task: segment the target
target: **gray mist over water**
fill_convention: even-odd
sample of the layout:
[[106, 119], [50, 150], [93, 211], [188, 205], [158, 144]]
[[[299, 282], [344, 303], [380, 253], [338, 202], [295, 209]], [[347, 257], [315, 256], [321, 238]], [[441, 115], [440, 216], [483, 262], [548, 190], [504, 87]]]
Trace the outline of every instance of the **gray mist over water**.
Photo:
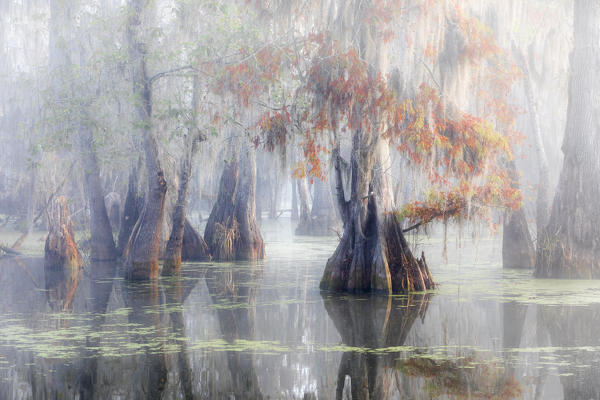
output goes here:
[[600, 157], [599, 112], [600, 2], [596, 0], [400, 0], [152, 0], [0, 0], [0, 398], [161, 399], [600, 399], [598, 317], [600, 313]]

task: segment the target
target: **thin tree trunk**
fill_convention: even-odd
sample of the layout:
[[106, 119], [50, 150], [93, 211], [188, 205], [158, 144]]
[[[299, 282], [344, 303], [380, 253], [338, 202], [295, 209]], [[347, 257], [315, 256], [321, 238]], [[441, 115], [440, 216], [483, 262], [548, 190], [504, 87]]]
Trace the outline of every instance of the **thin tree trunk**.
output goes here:
[[187, 192], [190, 174], [191, 174], [191, 160], [192, 154], [186, 154], [182, 160], [177, 200], [173, 212], [171, 233], [166, 246], [166, 250], [163, 265], [163, 274], [171, 274], [179, 270], [181, 266], [181, 258], [184, 230], [186, 218]]
[[127, 37], [129, 56], [132, 72], [134, 97], [136, 101], [135, 108], [135, 120], [141, 132], [148, 182], [148, 191], [144, 208], [134, 228], [126, 250], [127, 262], [126, 274], [128, 279], [139, 280], [156, 279], [158, 275], [158, 262], [167, 185], [158, 155], [158, 146], [151, 129], [151, 117], [152, 113], [151, 96], [151, 84], [146, 71], [146, 52], [145, 45], [137, 38], [142, 13], [147, 5], [145, 0], [131, 0], [129, 4], [130, 11], [127, 29]]
[[[530, 269], [535, 267], [535, 251], [529, 230], [523, 207], [516, 211], [506, 210], [503, 223], [503, 237], [502, 246], [503, 268], [523, 268]], [[507, 167], [511, 176], [513, 187], [518, 189], [519, 185], [519, 178], [514, 159], [507, 162]]]
[[569, 100], [565, 135], [562, 147], [564, 161], [556, 193], [548, 226], [542, 235], [538, 235], [538, 254], [536, 266], [536, 276], [556, 278], [600, 278], [600, 209], [597, 202], [600, 197], [600, 159], [597, 153], [600, 148], [600, 122], [597, 109], [597, 95], [599, 79], [597, 72], [600, 54], [600, 0], [575, 0], [574, 17], [574, 46], [571, 56], [571, 74], [569, 86]]
[[[169, 274], [180, 270], [182, 258], [182, 249], [187, 222], [186, 217], [188, 187], [191, 176], [193, 160], [198, 150], [199, 141], [204, 140], [196, 126], [196, 112], [198, 105], [199, 78], [195, 76], [193, 82], [193, 92], [191, 105], [192, 115], [191, 120], [192, 126], [188, 131], [187, 142], [184, 151], [184, 155], [181, 166], [178, 193], [178, 197], [173, 211], [172, 228], [170, 236], [166, 246], [165, 258], [163, 266], [163, 274]], [[190, 225], [187, 229], [188, 235], [196, 233]], [[198, 235], [191, 239], [199, 242], [203, 242], [203, 239]], [[207, 246], [203, 243], [198, 243], [199, 249], [204, 250]], [[192, 243], [189, 239], [188, 246]]]
[[549, 204], [548, 198], [550, 187], [550, 176], [548, 160], [546, 154], [541, 132], [538, 113], [536, 105], [531, 76], [527, 62], [521, 50], [513, 42], [513, 51], [516, 56], [517, 61], [523, 72], [524, 76], [523, 80], [524, 84], [524, 89], [534, 137], [535, 149], [538, 161], [539, 175], [537, 188], [536, 209], [536, 231], [538, 235], [543, 232], [548, 222]]
[[[182, 256], [182, 248], [186, 231], [185, 226], [187, 222], [186, 218], [187, 198], [188, 186], [191, 173], [191, 169], [192, 161], [197, 149], [197, 140], [193, 139], [192, 149], [186, 154], [182, 162], [180, 176], [180, 182], [178, 192], [178, 198], [173, 212], [172, 229], [170, 237], [167, 243], [165, 258], [163, 266], [163, 274], [171, 274], [179, 270], [181, 266]], [[190, 225], [187, 231], [189, 236], [194, 233], [190, 229], [194, 230]], [[203, 249], [206, 247], [205, 242], [198, 245]], [[199, 235], [195, 240], [204, 242]]]
[[29, 193], [29, 199], [27, 211], [27, 228], [26, 233], [29, 234], [33, 231], [35, 222], [34, 220], [35, 216], [35, 189], [37, 178], [37, 169], [34, 165], [31, 168], [30, 182]]
[[280, 173], [276, 168], [277, 160], [270, 160], [273, 165], [273, 169], [275, 169], [270, 177], [271, 185], [270, 183], [269, 215], [269, 219], [276, 219], [278, 216], [277, 210], [278, 212], [280, 194], [281, 190], [280, 183]]
[[310, 213], [309, 192], [307, 182], [307, 178], [304, 177], [297, 180], [297, 186], [299, 197], [299, 215], [298, 224], [295, 231], [295, 235], [309, 235], [308, 231], [310, 223]]
[[291, 188], [292, 194], [292, 203], [291, 208], [292, 206], [291, 215], [291, 219], [294, 220], [298, 220], [299, 216], [298, 209], [298, 199], [296, 185], [295, 181], [292, 177], [291, 183], [292, 182]]

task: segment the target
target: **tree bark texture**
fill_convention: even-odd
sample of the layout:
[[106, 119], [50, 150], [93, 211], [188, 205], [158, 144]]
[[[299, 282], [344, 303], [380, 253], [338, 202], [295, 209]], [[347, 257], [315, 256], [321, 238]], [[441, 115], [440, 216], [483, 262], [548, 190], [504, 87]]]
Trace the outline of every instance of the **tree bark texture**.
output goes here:
[[557, 191], [554, 199], [549, 223], [543, 234], [538, 237], [538, 254], [536, 266], [536, 276], [550, 278], [600, 278], [600, 209], [597, 202], [600, 197], [600, 158], [597, 153], [600, 148], [600, 121], [598, 117], [598, 98], [599, 78], [598, 74], [600, 50], [600, 0], [575, 0], [574, 17], [574, 47], [571, 54], [571, 73], [569, 87], [569, 100], [567, 112], [567, 123], [562, 148], [564, 160]]
[[[334, 291], [399, 293], [409, 291], [420, 291], [430, 289], [435, 286], [424, 257], [418, 258], [414, 257], [403, 234], [401, 224], [393, 213], [393, 199], [390, 180], [385, 171], [389, 170], [389, 147], [379, 136], [356, 130], [353, 135], [353, 146], [351, 156], [351, 188], [350, 199], [346, 200], [343, 185], [339, 180], [342, 174], [337, 174], [338, 203], [343, 220], [344, 230], [342, 238], [336, 250], [327, 263], [320, 285], [321, 289]], [[340, 157], [338, 151], [335, 156]]]
[[135, 280], [157, 279], [158, 275], [158, 262], [167, 185], [158, 155], [158, 145], [151, 129], [151, 117], [152, 113], [151, 96], [151, 83], [147, 75], [146, 66], [146, 51], [145, 46], [137, 36], [141, 15], [146, 7], [146, 0], [131, 0], [129, 4], [130, 12], [128, 19], [127, 32], [129, 59], [132, 71], [133, 91], [136, 102], [134, 109], [134, 117], [142, 138], [148, 182], [148, 190], [144, 208], [133, 230], [125, 253], [127, 258], [126, 273], [128, 279]]
[[181, 255], [182, 261], [210, 261], [211, 257], [208, 246], [203, 238], [190, 223], [188, 219], [185, 220], [184, 230]]
[[118, 257], [112, 232], [111, 224], [108, 215], [102, 185], [100, 178], [99, 169], [96, 153], [94, 146], [93, 133], [90, 127], [84, 126], [83, 122], [79, 129], [84, 171], [84, 183], [90, 211], [90, 259], [94, 261], [105, 261], [114, 260]]
[[263, 259], [265, 255], [264, 244], [256, 219], [255, 210], [256, 164], [254, 151], [247, 146], [243, 146], [231, 162], [226, 163], [221, 178], [218, 197], [209, 217], [205, 230], [205, 239], [214, 260], [252, 260]]
[[81, 268], [83, 263], [82, 258], [75, 242], [73, 231], [73, 225], [70, 218], [67, 206], [66, 198], [60, 195], [56, 200], [52, 207], [50, 215], [50, 229], [45, 244], [44, 264], [45, 268], [51, 268], [58, 269], [62, 268], [75, 270]]
[[163, 266], [163, 274], [168, 274], [179, 270], [181, 266], [182, 256], [182, 249], [186, 234], [189, 236], [186, 242], [188, 253], [193, 257], [203, 260], [210, 259], [206, 244], [189, 223], [186, 218], [187, 200], [187, 196], [193, 158], [195, 154], [197, 146], [196, 140], [193, 139], [194, 142], [182, 161], [178, 192], [178, 197], [174, 208], [172, 220], [172, 228], [170, 236], [166, 246], [165, 260]]
[[125, 202], [121, 216], [121, 220], [118, 238], [118, 243], [117, 250], [120, 255], [122, 255], [126, 247], [134, 227], [139, 217], [140, 201], [138, 193], [138, 181], [137, 168], [133, 166], [129, 175], [128, 182], [128, 187]]

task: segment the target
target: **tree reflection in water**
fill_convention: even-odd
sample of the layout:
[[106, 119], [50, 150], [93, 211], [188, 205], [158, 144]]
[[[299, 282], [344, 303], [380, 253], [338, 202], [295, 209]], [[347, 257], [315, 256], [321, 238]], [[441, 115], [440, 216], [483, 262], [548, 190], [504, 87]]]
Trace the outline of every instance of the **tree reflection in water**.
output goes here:
[[[210, 268], [206, 275], [206, 282], [211, 299], [217, 307], [217, 315], [221, 332], [225, 341], [232, 344], [237, 340], [254, 340], [256, 336], [256, 302], [258, 289], [262, 276], [262, 270], [254, 262], [250, 267], [221, 269], [217, 268]], [[252, 353], [236, 351], [227, 351], [227, 362], [231, 378], [230, 394], [236, 399], [264, 399], [259, 383]]]
[[[265, 398], [306, 399], [462, 399], [579, 399], [600, 398], [600, 362], [595, 358], [600, 341], [595, 333], [600, 314], [600, 304], [548, 305], [519, 301], [509, 289], [500, 301], [465, 301], [458, 313], [455, 298], [444, 293], [400, 296], [343, 296], [279, 285], [260, 263], [185, 265], [180, 275], [160, 278], [159, 282], [131, 284], [120, 278], [113, 263], [93, 263], [78, 272], [45, 270], [42, 261], [23, 257], [18, 260], [0, 260], [0, 333], [0, 398], [68, 398], [261, 399]], [[466, 326], [462, 339], [461, 326]]]
[[494, 362], [476, 359], [475, 355], [438, 360], [425, 352], [406, 346], [406, 339], [417, 318], [424, 319], [432, 294], [416, 294], [394, 297], [371, 296], [365, 297], [354, 297], [334, 296], [326, 294], [324, 298], [325, 308], [340, 334], [343, 344], [352, 348], [343, 353], [339, 367], [336, 391], [336, 398], [353, 400], [399, 398], [436, 398], [505, 399], [520, 398], [522, 388], [512, 375], [506, 376], [502, 368], [497, 368]]
[[576, 349], [571, 356], [570, 362], [559, 363], [558, 369], [565, 399], [577, 400], [600, 399], [600, 361], [597, 351], [600, 346], [600, 337], [598, 333], [597, 324], [600, 319], [600, 304], [590, 304], [586, 306], [560, 305], [561, 306], [546, 305], [540, 306], [540, 318], [543, 326], [549, 334], [551, 345], [556, 349], [566, 349], [570, 347]]

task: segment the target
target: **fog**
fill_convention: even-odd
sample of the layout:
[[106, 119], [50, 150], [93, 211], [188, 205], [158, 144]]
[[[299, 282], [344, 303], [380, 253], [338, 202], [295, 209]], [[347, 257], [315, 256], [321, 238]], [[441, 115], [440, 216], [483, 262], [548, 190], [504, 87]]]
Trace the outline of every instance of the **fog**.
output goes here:
[[[83, 398], [600, 398], [595, 362], [599, 344], [593, 335], [600, 273], [600, 123], [598, 105], [600, 42], [600, 1], [594, 0], [272, 0], [2, 0], [0, 6], [0, 283], [5, 290], [0, 317], [0, 357], [7, 362], [0, 389], [6, 398], [78, 397]], [[138, 382], [130, 388], [123, 384], [127, 375]]]

